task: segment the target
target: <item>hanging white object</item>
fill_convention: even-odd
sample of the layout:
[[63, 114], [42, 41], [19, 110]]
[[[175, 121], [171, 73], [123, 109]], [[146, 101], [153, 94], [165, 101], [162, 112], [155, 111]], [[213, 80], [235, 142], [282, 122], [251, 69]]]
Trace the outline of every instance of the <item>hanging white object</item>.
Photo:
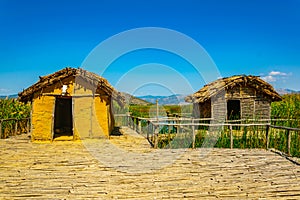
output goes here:
[[67, 92], [67, 88], [68, 86], [67, 85], [63, 85], [62, 88], [62, 95], [64, 96]]

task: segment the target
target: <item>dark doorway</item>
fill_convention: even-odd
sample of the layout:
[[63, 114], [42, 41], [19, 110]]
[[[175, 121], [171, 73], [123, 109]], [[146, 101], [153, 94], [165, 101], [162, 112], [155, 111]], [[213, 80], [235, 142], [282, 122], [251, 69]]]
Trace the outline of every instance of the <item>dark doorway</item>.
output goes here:
[[240, 108], [240, 100], [228, 100], [227, 103], [227, 119], [230, 120], [236, 120], [241, 119]]
[[56, 100], [55, 104], [54, 123], [54, 138], [62, 136], [73, 136], [73, 128], [72, 109], [72, 98], [70, 97], [57, 97]]

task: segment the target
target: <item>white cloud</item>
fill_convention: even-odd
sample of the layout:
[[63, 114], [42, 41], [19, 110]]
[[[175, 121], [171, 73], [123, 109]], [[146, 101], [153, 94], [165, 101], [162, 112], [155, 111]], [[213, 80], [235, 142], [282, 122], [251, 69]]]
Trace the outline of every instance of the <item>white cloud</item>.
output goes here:
[[282, 72], [278, 71], [271, 71], [269, 74], [269, 76], [287, 76], [287, 73]]
[[285, 81], [287, 77], [291, 75], [291, 73], [287, 73], [279, 71], [275, 71], [275, 70], [270, 72], [266, 75], [262, 75], [262, 77], [261, 78], [266, 81], [269, 82], [274, 82], [272, 83], [280, 81], [284, 82]]
[[11, 91], [9, 89], [1, 88], [0, 89], [0, 93], [6, 93]]
[[260, 77], [267, 82], [275, 82], [276, 80], [277, 79], [273, 76], [269, 75], [268, 76]]

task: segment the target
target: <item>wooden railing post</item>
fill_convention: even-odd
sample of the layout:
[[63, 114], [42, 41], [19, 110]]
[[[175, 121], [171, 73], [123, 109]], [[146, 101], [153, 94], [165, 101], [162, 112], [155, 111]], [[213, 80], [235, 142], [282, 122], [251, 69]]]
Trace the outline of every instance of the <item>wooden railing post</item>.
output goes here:
[[129, 115], [128, 113], [125, 117], [125, 126], [129, 127]]
[[270, 149], [269, 148], [269, 133], [270, 125], [267, 124], [266, 127], [266, 150]]
[[230, 148], [233, 149], [233, 136], [232, 125], [229, 126], [230, 132]]
[[171, 128], [170, 121], [168, 121], [168, 143], [170, 149], [171, 147]]
[[290, 131], [291, 130], [287, 129], [287, 152], [289, 157], [291, 155], [290, 151], [291, 149], [291, 145], [290, 147], [291, 143], [291, 136]]
[[150, 126], [150, 122], [151, 121], [147, 120], [147, 139], [149, 140]]
[[158, 147], [158, 138], [159, 126], [157, 125], [155, 125], [154, 136], [154, 148], [157, 149]]
[[138, 129], [137, 127], [138, 131], [137, 132], [141, 134], [142, 132], [141, 121], [143, 121], [139, 118], [137, 118], [138, 122]]
[[196, 137], [195, 132], [194, 119], [192, 119], [192, 147], [194, 150], [195, 146], [195, 141]]
[[18, 120], [16, 118], [15, 121], [15, 126], [14, 135], [17, 135], [18, 124]]
[[136, 117], [132, 116], [132, 129], [135, 130], [135, 118]]

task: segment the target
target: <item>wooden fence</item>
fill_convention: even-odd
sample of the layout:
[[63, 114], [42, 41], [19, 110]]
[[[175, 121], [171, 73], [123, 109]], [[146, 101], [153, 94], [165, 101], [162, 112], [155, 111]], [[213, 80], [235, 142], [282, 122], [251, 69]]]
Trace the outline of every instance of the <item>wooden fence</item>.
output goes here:
[[[267, 129], [266, 127], [266, 137], [268, 138], [270, 127], [271, 128], [283, 130], [286, 132], [287, 144], [287, 148], [286, 146], [287, 150], [286, 151], [288, 156], [291, 156], [291, 141], [292, 143], [291, 136], [291, 131], [293, 131], [299, 134], [298, 135], [299, 136], [300, 136], [299, 133], [300, 132], [300, 128], [294, 128], [281, 126], [271, 125], [266, 125]], [[269, 140], [267, 140], [266, 147], [268, 150], [269, 146]], [[298, 144], [300, 138], [298, 136]]]
[[4, 139], [9, 137], [12, 136], [24, 133], [29, 133], [30, 131], [30, 118], [17, 119], [15, 118], [11, 118], [7, 119], [0, 119], [0, 139]]
[[[292, 144], [291, 132], [295, 132], [299, 137], [295, 138], [300, 140], [299, 134], [300, 128], [294, 128], [283, 126], [279, 126], [275, 124], [288, 121], [285, 119], [263, 119], [259, 120], [255, 119], [239, 120], [234, 120], [226, 121], [222, 123], [218, 122], [213, 119], [209, 118], [196, 119], [192, 118], [179, 118], [175, 117], [161, 118], [143, 118], [126, 115], [115, 115], [118, 119], [119, 126], [128, 126], [142, 135], [147, 138], [150, 143], [154, 148], [158, 148], [159, 137], [162, 133], [169, 134], [169, 135], [173, 133], [178, 134], [187, 132], [191, 133], [192, 138], [190, 147], [195, 148], [196, 139], [196, 135], [199, 129], [206, 130], [209, 132], [212, 132], [225, 129], [229, 130], [230, 144], [230, 148], [234, 148], [234, 138], [237, 137], [236, 134], [237, 130], [244, 130], [247, 136], [247, 130], [259, 129], [263, 136], [262, 136], [261, 140], [264, 141], [263, 147], [269, 150], [270, 144], [270, 137], [271, 133], [276, 135], [276, 130], [282, 130], [286, 132], [284, 141], [286, 141], [286, 148], [281, 149], [289, 155], [291, 155], [291, 142]], [[296, 142], [300, 144], [300, 141]], [[292, 121], [297, 121], [295, 120], [289, 120]]]

